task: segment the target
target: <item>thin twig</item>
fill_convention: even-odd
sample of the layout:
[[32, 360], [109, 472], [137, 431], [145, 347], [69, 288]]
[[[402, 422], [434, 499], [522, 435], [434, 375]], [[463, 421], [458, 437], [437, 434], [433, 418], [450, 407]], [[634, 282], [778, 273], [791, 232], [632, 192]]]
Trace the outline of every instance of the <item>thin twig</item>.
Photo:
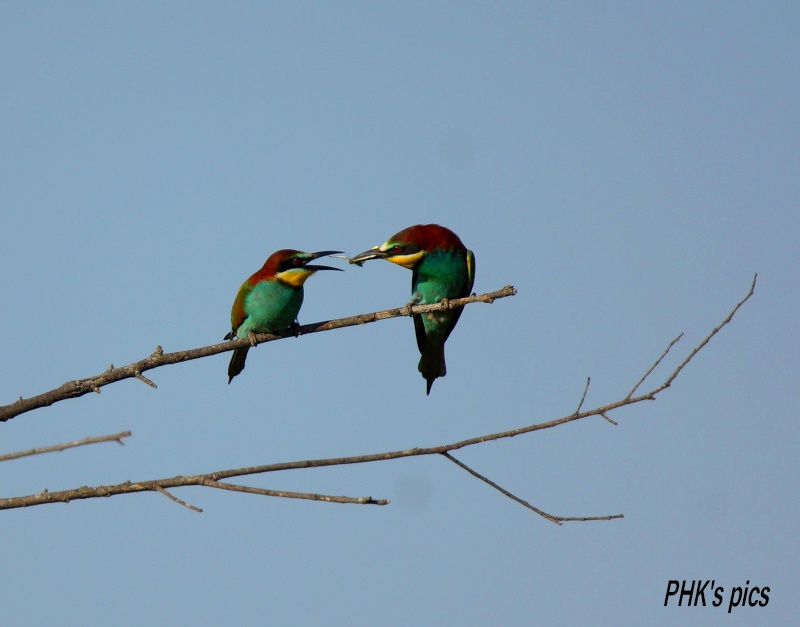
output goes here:
[[682, 332], [672, 340], [662, 354], [634, 386], [625, 398], [631, 398], [632, 396], [639, 387], [655, 369], [667, 355], [672, 347], [683, 337], [684, 333]]
[[503, 488], [491, 480], [477, 472], [448, 453], [443, 451], [442, 455], [469, 473], [497, 490], [509, 498], [519, 503], [538, 514], [544, 518], [550, 521], [560, 525], [560, 518], [547, 513], [542, 510], [537, 508], [526, 501], [516, 496]]
[[[26, 412], [51, 405], [62, 400], [79, 397], [91, 392], [100, 393], [100, 388], [118, 381], [135, 377], [155, 387], [154, 383], [141, 375], [145, 371], [164, 366], [218, 354], [251, 345], [248, 337], [199, 348], [165, 354], [159, 345], [148, 358], [117, 368], [111, 368], [96, 376], [68, 382], [53, 390], [6, 405], [0, 407], [0, 422], [4, 422]], [[352, 326], [360, 325], [386, 319], [433, 311], [454, 309], [475, 302], [491, 303], [497, 299], [515, 295], [517, 290], [511, 286], [506, 286], [500, 290], [480, 295], [474, 295], [441, 303], [408, 306], [299, 326], [281, 335], [255, 334], [256, 344]]]
[[584, 388], [583, 393], [577, 408], [574, 413], [577, 414], [579, 413], [582, 407], [586, 397], [589, 387], [591, 378], [587, 376], [587, 380]]
[[334, 496], [310, 493], [303, 493], [265, 489], [220, 482], [208, 479], [202, 485], [216, 488], [238, 492], [270, 496], [330, 502], [335, 503], [387, 505], [390, 501], [386, 499], [374, 499], [371, 497], [358, 497]]
[[563, 522], [582, 521], [580, 522], [593, 521], [601, 521], [619, 519], [625, 518], [623, 514], [618, 514], [616, 515], [605, 516], [587, 517], [559, 517], [559, 521]]
[[138, 372], [134, 374], [135, 378], [136, 378], [145, 383], [151, 387], [155, 389], [157, 389], [158, 386], [151, 380], [140, 373]]
[[530, 509], [544, 518], [560, 525], [564, 522], [571, 521], [604, 521], [625, 518], [622, 514], [602, 516], [582, 517], [565, 517], [552, 515], [539, 509], [522, 499], [509, 492], [491, 480], [474, 470], [448, 453], [441, 454], [472, 475], [499, 491], [506, 496]]
[[202, 513], [203, 511], [202, 509], [194, 506], [176, 497], [157, 484], [153, 484], [153, 489], [157, 491], [170, 499], [175, 502], [195, 512]]
[[757, 272], [753, 278], [749, 292], [733, 309], [725, 319], [697, 346], [692, 351], [668, 378], [657, 391], [660, 391], [670, 386], [681, 371], [689, 362], [711, 339], [715, 335], [725, 326], [730, 322], [735, 314], [741, 307], [754, 293], [757, 280]]
[[618, 426], [618, 422], [617, 422], [609, 417], [605, 412], [600, 412], [600, 415], [606, 420], [610, 423], [615, 426]]
[[23, 451], [0, 455], [0, 461], [4, 461], [23, 457], [51, 452], [60, 451], [80, 446], [96, 443], [114, 441], [123, 446], [122, 438], [131, 437], [131, 430], [119, 433], [110, 435], [90, 437], [75, 441], [51, 446], [41, 447]]

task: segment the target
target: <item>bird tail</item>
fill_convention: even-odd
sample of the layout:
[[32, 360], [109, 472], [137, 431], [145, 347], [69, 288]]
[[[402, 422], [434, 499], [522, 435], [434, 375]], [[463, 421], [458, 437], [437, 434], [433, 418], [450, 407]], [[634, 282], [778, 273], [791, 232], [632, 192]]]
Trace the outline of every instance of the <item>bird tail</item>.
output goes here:
[[238, 375], [244, 370], [246, 358], [250, 347], [246, 346], [244, 347], [235, 349], [228, 367], [228, 374], [229, 378], [228, 385], [234, 377]]
[[427, 395], [429, 395], [435, 378], [446, 376], [446, 368], [444, 350], [444, 343], [431, 342], [429, 337], [422, 351], [418, 369], [427, 382]]

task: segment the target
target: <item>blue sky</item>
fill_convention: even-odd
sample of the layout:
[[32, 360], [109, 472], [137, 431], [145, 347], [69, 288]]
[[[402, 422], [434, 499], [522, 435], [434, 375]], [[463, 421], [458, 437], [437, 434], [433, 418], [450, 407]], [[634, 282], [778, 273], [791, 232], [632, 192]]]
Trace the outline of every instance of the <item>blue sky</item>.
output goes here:
[[[32, 3], [0, 5], [0, 265], [0, 404], [146, 357], [159, 344], [168, 352], [217, 343], [228, 330], [230, 306], [241, 282], [278, 248], [363, 250], [416, 222], [438, 222], [456, 231], [477, 256], [477, 293], [515, 285], [518, 296], [467, 308], [447, 345], [448, 373], [426, 397], [410, 320], [400, 319], [273, 343], [252, 350], [244, 374], [226, 386], [227, 354], [152, 371], [158, 391], [132, 380], [0, 424], [0, 453], [131, 429], [125, 448], [108, 444], [0, 463], [2, 497], [276, 462], [429, 446], [557, 418], [574, 410], [589, 375], [588, 408], [621, 399], [678, 332], [686, 334], [651, 380], [655, 386], [726, 315], [760, 273], [755, 296], [657, 401], [616, 412], [617, 428], [598, 418], [464, 450], [462, 460], [547, 512], [570, 517], [624, 513], [624, 521], [552, 525], [438, 457], [247, 478], [241, 482], [261, 487], [392, 499], [388, 507], [322, 504], [190, 488], [174, 493], [205, 511], [199, 515], [152, 493], [4, 511], [0, 592], [4, 616], [15, 624], [532, 624], [786, 624], [798, 614], [798, 425], [794, 393], [800, 369], [797, 327], [800, 226], [800, 8], [794, 3]], [[402, 305], [409, 299], [410, 273], [386, 262], [315, 276], [307, 284], [301, 324]], [[724, 586], [770, 586], [770, 603], [757, 608], [663, 608], [668, 580], [703, 578]]]

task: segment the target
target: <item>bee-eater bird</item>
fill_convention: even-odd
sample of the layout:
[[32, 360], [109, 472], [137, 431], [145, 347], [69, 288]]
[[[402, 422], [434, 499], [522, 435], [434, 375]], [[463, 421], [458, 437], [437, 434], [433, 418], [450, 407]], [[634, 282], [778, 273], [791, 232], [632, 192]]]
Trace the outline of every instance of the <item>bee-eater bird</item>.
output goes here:
[[[248, 338], [255, 347], [255, 333], [282, 333], [294, 325], [303, 302], [305, 281], [318, 270], [339, 270], [341, 269], [323, 265], [308, 265], [313, 259], [339, 253], [343, 251], [324, 251], [311, 253], [290, 249], [283, 249], [275, 252], [267, 259], [262, 268], [247, 279], [239, 289], [231, 311], [231, 330], [223, 339]], [[243, 371], [250, 346], [234, 349], [228, 369], [229, 382]]]
[[[370, 259], [383, 259], [412, 270], [412, 291], [411, 304], [429, 304], [445, 299], [462, 298], [470, 295], [474, 283], [475, 269], [475, 258], [473, 252], [467, 249], [458, 236], [447, 228], [434, 224], [411, 226], [394, 235], [381, 245], [357, 255], [348, 261], [360, 265]], [[426, 381], [428, 396], [435, 378], [446, 376], [444, 345], [462, 313], [462, 307], [451, 310], [436, 311], [413, 315], [418, 348], [421, 354], [418, 369]]]

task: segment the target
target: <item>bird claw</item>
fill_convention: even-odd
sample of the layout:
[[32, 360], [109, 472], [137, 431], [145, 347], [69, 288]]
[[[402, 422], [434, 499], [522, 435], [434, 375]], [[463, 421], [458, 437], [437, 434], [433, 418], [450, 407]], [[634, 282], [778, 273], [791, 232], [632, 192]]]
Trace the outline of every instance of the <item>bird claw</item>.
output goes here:
[[411, 316], [412, 314], [412, 307], [416, 304], [413, 301], [406, 304], [403, 309], [403, 315], [407, 316]]
[[449, 309], [449, 307], [450, 299], [446, 298], [442, 298], [440, 302], [442, 309]]
[[300, 336], [301, 334], [301, 328], [299, 323], [296, 319], [295, 321], [293, 321], [289, 328], [289, 332], [296, 338]]
[[247, 337], [250, 343], [251, 347], [255, 347], [257, 345], [256, 334], [251, 330], [249, 331], [248, 332]]

